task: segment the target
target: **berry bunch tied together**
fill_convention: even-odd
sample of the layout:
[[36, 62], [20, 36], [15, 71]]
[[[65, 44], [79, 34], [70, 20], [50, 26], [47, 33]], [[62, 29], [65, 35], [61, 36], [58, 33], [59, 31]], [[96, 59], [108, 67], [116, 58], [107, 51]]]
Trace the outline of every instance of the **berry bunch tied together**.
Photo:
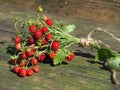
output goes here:
[[[17, 34], [15, 38], [14, 39], [15, 54], [11, 56], [11, 64], [14, 65], [13, 71], [17, 74], [22, 77], [28, 76], [32, 76], [35, 72], [36, 73], [40, 71], [39, 63], [45, 62], [49, 61], [53, 63], [53, 65], [57, 65], [62, 63], [64, 61], [71, 61], [73, 60], [75, 55], [74, 56], [73, 50], [67, 49], [70, 47], [75, 44], [77, 44], [81, 41], [79, 39], [70, 35], [70, 32], [74, 30], [75, 28], [75, 26], [74, 25], [70, 25], [66, 26], [62, 24], [60, 23], [62, 22], [55, 22], [50, 18], [46, 17], [48, 16], [38, 14], [36, 18], [37, 19], [23, 20], [15, 20], [15, 29], [17, 30]], [[19, 23], [21, 26], [22, 27], [17, 26]]]

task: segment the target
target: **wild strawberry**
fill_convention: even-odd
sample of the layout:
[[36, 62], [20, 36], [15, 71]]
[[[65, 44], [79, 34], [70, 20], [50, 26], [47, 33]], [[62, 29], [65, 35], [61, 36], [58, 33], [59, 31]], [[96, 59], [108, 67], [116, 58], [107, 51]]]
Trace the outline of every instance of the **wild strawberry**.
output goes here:
[[57, 50], [60, 48], [60, 45], [58, 41], [53, 41], [51, 47], [52, 49], [56, 51]]
[[67, 61], [72, 61], [75, 56], [74, 52], [73, 54], [72, 52], [70, 55], [66, 57]]
[[34, 57], [33, 57], [30, 62], [31, 62], [31, 64], [35, 66], [36, 65], [38, 64], [38, 59]]
[[26, 49], [26, 53], [28, 57], [29, 55], [29, 57], [33, 55], [34, 54], [34, 50], [30, 48]]
[[36, 25], [31, 25], [29, 28], [30, 33], [34, 33], [35, 32], [37, 28]]
[[42, 42], [44, 45], [48, 45], [49, 42], [44, 38], [43, 40], [42, 38]]
[[46, 34], [46, 39], [48, 40], [52, 40], [53, 36], [50, 32], [49, 34]]
[[25, 68], [21, 68], [19, 71], [19, 76], [24, 77], [27, 75], [27, 70]]
[[48, 26], [51, 26], [53, 24], [52, 19], [47, 19], [46, 22]]
[[54, 52], [50, 52], [49, 55], [49, 57], [52, 61], [55, 57], [56, 53]]
[[21, 50], [22, 46], [22, 44], [21, 43], [17, 43], [15, 46], [16, 50]]
[[46, 57], [46, 54], [41, 54], [39, 57], [39, 61], [42, 62], [46, 59], [47, 55]]
[[26, 52], [23, 52], [21, 56], [23, 60], [24, 59], [27, 59], [28, 57]]
[[48, 32], [48, 28], [45, 26], [41, 28], [41, 31], [44, 33]]
[[34, 72], [36, 73], [40, 71], [40, 70], [39, 66], [34, 66], [33, 69]]
[[43, 20], [45, 21], [49, 18], [47, 16], [43, 15]]
[[37, 29], [34, 33], [34, 35], [36, 39], [40, 39], [41, 38], [43, 33], [42, 32], [41, 30]]
[[30, 44], [35, 42], [34, 38], [33, 37], [32, 35], [29, 39], [29, 42]]
[[32, 76], [33, 75], [33, 71], [34, 70], [31, 69], [27, 70], [27, 74], [28, 76]]
[[21, 66], [15, 66], [13, 70], [15, 73], [19, 73], [20, 67]]
[[22, 67], [25, 66], [27, 62], [25, 61], [27, 60], [22, 60], [20, 63], [21, 68]]
[[20, 36], [16, 36], [14, 39], [14, 41], [16, 44], [21, 42], [21, 37]]
[[43, 9], [40, 5], [37, 9], [38, 12], [42, 12], [43, 10]]
[[70, 54], [73, 59], [75, 56], [75, 54], [73, 52]]

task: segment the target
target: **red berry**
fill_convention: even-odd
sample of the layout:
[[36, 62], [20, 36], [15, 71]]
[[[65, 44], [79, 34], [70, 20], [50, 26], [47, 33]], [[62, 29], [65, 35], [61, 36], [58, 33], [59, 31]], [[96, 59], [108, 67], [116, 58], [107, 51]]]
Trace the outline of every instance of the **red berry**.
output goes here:
[[25, 66], [27, 62], [24, 60], [25, 61], [21, 61], [20, 64], [21, 67]]
[[14, 39], [15, 44], [16, 43], [20, 43], [21, 41], [21, 37], [20, 36], [16, 36]]
[[73, 54], [72, 52], [70, 55], [66, 57], [67, 61], [72, 61], [75, 56], [74, 52]]
[[31, 69], [27, 70], [27, 74], [28, 76], [32, 76], [33, 75], [33, 71], [34, 70]]
[[31, 64], [35, 66], [36, 65], [38, 64], [38, 59], [34, 57], [33, 57], [30, 62], [31, 62]]
[[49, 57], [52, 61], [54, 59], [56, 54], [54, 53], [56, 52], [51, 52], [49, 53]]
[[73, 59], [75, 56], [75, 54], [73, 52], [70, 54]]
[[22, 56], [22, 59], [27, 59], [28, 57], [26, 52], [23, 52], [21, 56]]
[[54, 51], [55, 49], [55, 51], [59, 49], [60, 47], [60, 45], [58, 41], [53, 41], [51, 46]]
[[21, 43], [17, 43], [15, 46], [16, 50], [21, 50], [22, 46], [22, 44]]
[[21, 68], [19, 71], [19, 76], [24, 77], [27, 75], [27, 70], [25, 68]]
[[48, 28], [45, 26], [41, 28], [41, 31], [44, 33], [48, 32]]
[[52, 40], [53, 36], [50, 32], [49, 34], [46, 34], [46, 39], [48, 40]]
[[42, 43], [46, 45], [48, 45], [49, 42], [44, 38], [43, 40], [42, 38]]
[[29, 43], [34, 43], [35, 41], [32, 35], [29, 39]]
[[46, 57], [46, 54], [41, 54], [39, 57], [39, 61], [42, 62], [46, 59], [47, 55]]
[[46, 22], [48, 26], [51, 26], [53, 24], [52, 19], [47, 19]]
[[30, 48], [29, 47], [26, 51], [27, 56], [32, 56], [34, 54], [34, 50]]
[[40, 70], [39, 66], [34, 66], [33, 69], [34, 72], [36, 73], [40, 71]]
[[42, 32], [41, 30], [37, 29], [34, 33], [34, 35], [36, 39], [40, 39], [41, 38], [43, 33]]
[[34, 33], [35, 32], [37, 28], [36, 25], [31, 25], [29, 28], [30, 33]]
[[19, 73], [20, 67], [21, 66], [15, 66], [13, 70], [15, 73]]

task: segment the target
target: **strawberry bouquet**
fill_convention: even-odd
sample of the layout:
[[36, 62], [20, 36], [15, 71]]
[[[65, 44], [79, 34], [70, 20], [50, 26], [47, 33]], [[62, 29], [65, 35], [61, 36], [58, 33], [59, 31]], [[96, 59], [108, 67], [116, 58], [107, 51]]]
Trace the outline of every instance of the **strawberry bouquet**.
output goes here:
[[[34, 72], [35, 73], [36, 73], [40, 71], [40, 68], [38, 64], [40, 61], [40, 63], [45, 62], [49, 62], [53, 64], [53, 65], [57, 65], [61, 64], [65, 61], [71, 61], [73, 60], [75, 56], [74, 51], [75, 50], [71, 49], [71, 46], [76, 44], [82, 47], [89, 46], [89, 47], [97, 49], [97, 52], [95, 56], [95, 62], [102, 62], [103, 64], [103, 66], [107, 67], [112, 73], [112, 75], [114, 83], [118, 84], [118, 82], [116, 76], [116, 70], [120, 69], [119, 68], [120, 60], [120, 54], [119, 54], [115, 51], [114, 51], [107, 47], [107, 45], [103, 43], [103, 42], [99, 40], [95, 40], [91, 38], [91, 36], [94, 32], [99, 31], [106, 33], [111, 36], [115, 39], [119, 41], [120, 41], [117, 37], [114, 36], [110, 33], [99, 28], [96, 30], [91, 31], [88, 35], [87, 38], [82, 38], [80, 39], [69, 34], [75, 29], [75, 26], [73, 25], [65, 25], [60, 22], [55, 22], [50, 18], [44, 15], [37, 14], [37, 17], [33, 19], [25, 20], [15, 19], [14, 22], [16, 31], [17, 33], [15, 38], [14, 36], [14, 46], [15, 50], [14, 51], [14, 55], [11, 56], [11, 64], [15, 66], [12, 69], [15, 73], [22, 77], [28, 76], [32, 76]], [[40, 7], [39, 6], [38, 11], [42, 11], [42, 8]]]
[[14, 41], [15, 53], [15, 54], [11, 56], [11, 64], [15, 65], [15, 68], [14, 66], [13, 71], [21, 76], [26, 76], [26, 75], [30, 76], [33, 75], [34, 72], [38, 72], [39, 70], [38, 62], [49, 62], [55, 65], [61, 64], [62, 62], [66, 60], [68, 61], [72, 61], [75, 56], [75, 55], [72, 49], [67, 50], [69, 49], [68, 48], [75, 44], [78, 44], [80, 41], [81, 40], [77, 38], [70, 35], [69, 33], [74, 30], [75, 26], [73, 25], [64, 26], [64, 25], [58, 22], [56, 22], [54, 23], [52, 19], [48, 18], [45, 16], [38, 14], [35, 20], [31, 20], [31, 19], [27, 21], [25, 20], [14, 20], [15, 26], [16, 31], [17, 29], [17, 34], [13, 41]]

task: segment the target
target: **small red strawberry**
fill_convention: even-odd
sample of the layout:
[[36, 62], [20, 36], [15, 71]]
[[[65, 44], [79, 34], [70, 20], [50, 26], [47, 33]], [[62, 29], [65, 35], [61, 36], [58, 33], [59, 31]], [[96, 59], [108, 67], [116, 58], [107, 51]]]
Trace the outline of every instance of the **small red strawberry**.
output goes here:
[[20, 63], [21, 68], [22, 67], [25, 66], [27, 62], [25, 61], [27, 60], [22, 60]]
[[27, 59], [28, 57], [26, 52], [23, 52], [21, 56], [23, 60], [24, 59]]
[[70, 54], [73, 59], [75, 56], [74, 52], [73, 52]]
[[19, 76], [24, 77], [27, 75], [27, 70], [25, 68], [21, 68], [19, 71]]
[[48, 28], [45, 26], [41, 28], [41, 31], [44, 33], [48, 32]]
[[43, 37], [42, 42], [44, 45], [48, 45], [49, 42], [44, 38]]
[[35, 32], [37, 28], [36, 25], [31, 25], [29, 28], [30, 33], [34, 33]]
[[60, 47], [60, 45], [58, 41], [53, 41], [51, 46], [54, 51], [55, 49], [55, 51], [59, 49]]
[[14, 39], [14, 41], [16, 44], [21, 42], [21, 37], [20, 36], [16, 36]]
[[16, 50], [21, 50], [22, 46], [22, 44], [21, 43], [17, 43], [15, 46]]
[[46, 57], [46, 54], [41, 54], [39, 57], [39, 61], [42, 62], [46, 59], [47, 55]]
[[40, 39], [41, 38], [43, 33], [42, 32], [41, 30], [37, 29], [34, 33], [34, 35], [36, 39]]
[[46, 34], [46, 39], [48, 40], [52, 40], [53, 36], [50, 32], [49, 34]]
[[32, 76], [34, 72], [32, 71], [34, 70], [31, 69], [27, 70], [27, 74], [28, 76]]
[[15, 73], [19, 73], [20, 67], [21, 66], [15, 66], [13, 70]]
[[29, 42], [30, 44], [35, 42], [34, 38], [33, 37], [32, 35], [29, 39]]
[[29, 57], [33, 55], [34, 54], [34, 50], [30, 48], [26, 49], [26, 53], [28, 57], [29, 55]]
[[55, 58], [56, 54], [55, 52], [50, 52], [49, 54], [49, 58], [52, 60]]
[[72, 61], [75, 56], [74, 52], [73, 54], [72, 52], [70, 55], [66, 57], [67, 61]]
[[48, 26], [51, 26], [53, 24], [52, 19], [47, 19], [46, 22]]
[[40, 71], [40, 70], [39, 66], [34, 66], [33, 69], [34, 72], [36, 73]]
[[30, 62], [31, 62], [31, 64], [35, 66], [36, 65], [38, 64], [38, 59], [34, 57], [33, 57]]

